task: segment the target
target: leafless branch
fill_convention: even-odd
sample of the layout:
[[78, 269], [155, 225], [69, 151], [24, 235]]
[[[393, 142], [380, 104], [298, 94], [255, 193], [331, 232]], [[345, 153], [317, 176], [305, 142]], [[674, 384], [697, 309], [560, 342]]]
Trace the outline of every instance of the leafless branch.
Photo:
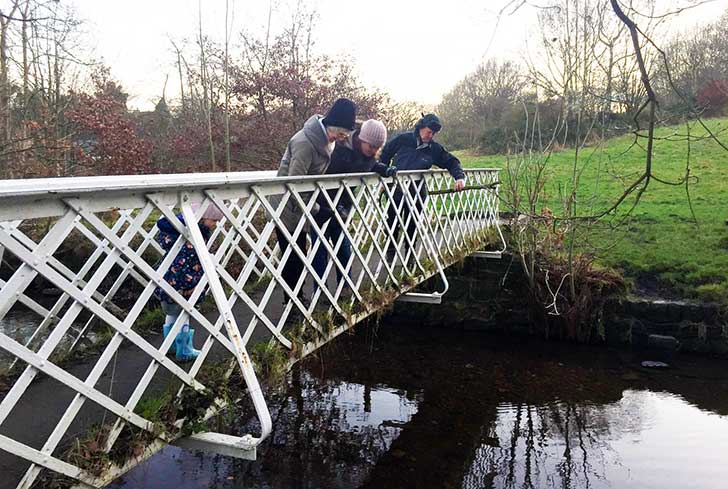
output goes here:
[[635, 14], [641, 17], [651, 19], [664, 19], [672, 16], [676, 16], [680, 14], [685, 11], [691, 10], [706, 4], [712, 3], [716, 0], [703, 0], [687, 6], [678, 8], [674, 10], [659, 15], [649, 14], [643, 13], [637, 10], [631, 5], [624, 5], [624, 7], [629, 8]]

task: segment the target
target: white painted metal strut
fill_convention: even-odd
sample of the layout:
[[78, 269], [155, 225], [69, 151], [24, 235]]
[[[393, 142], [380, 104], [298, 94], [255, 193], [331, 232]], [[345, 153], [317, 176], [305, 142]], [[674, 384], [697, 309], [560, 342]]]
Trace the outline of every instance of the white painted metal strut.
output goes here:
[[[256, 413], [261, 425], [261, 435], [257, 439], [251, 435], [244, 436], [241, 441], [243, 449], [254, 450], [257, 445], [269, 435], [272, 429], [272, 422], [270, 414], [254, 370], [252, 362], [244, 346], [237, 323], [228, 302], [217, 272], [216, 266], [199, 229], [197, 225], [190, 225], [188, 229], [192, 238], [192, 242], [208, 280], [211, 291], [226, 330], [234, 348], [234, 355], [242, 372], [249, 394], [252, 398]], [[191, 206], [189, 195], [183, 194], [181, 198], [181, 208], [186, 223], [194, 223], [198, 221]], [[200, 215], [205, 210], [201, 209]]]
[[[180, 437], [174, 430], [159, 431], [159, 425], [139, 414], [139, 405], [146, 397], [158, 395], [153, 386], [162, 374], [181, 385], [179, 393], [209, 389], [200, 374], [205, 366], [234, 365], [242, 374], [245, 395], [250, 396], [261, 426], [260, 434], [237, 437], [219, 433], [197, 433], [182, 444], [244, 458], [254, 458], [256, 447], [272, 430], [271, 417], [249, 352], [257, 341], [271, 342], [293, 358], [296, 352], [308, 353], [340, 334], [396, 296], [404, 300], [438, 304], [449, 285], [443, 269], [459, 257], [483, 245], [486, 231], [495, 229], [504, 248], [505, 242], [498, 226], [497, 169], [466, 169], [469, 190], [452, 193], [453, 180], [445, 171], [401, 172], [394, 179], [362, 174], [277, 178], [273, 172], [40, 179], [0, 182], [0, 255], [4, 278], [0, 282], [0, 321], [13, 309], [23, 310], [37, 320], [30, 341], [0, 330], [0, 348], [12, 357], [5, 382], [11, 387], [0, 402], [0, 425], [33, 420], [24, 430], [27, 434], [40, 422], [47, 437], [31, 443], [24, 439], [0, 435], [0, 449], [27, 463], [22, 479], [12, 482], [17, 488], [30, 489], [44, 472], [58, 474], [77, 480], [79, 487], [99, 487], [134, 465], [111, 466], [99, 478], [63, 457], [63, 444], [88, 402], [108, 413], [101, 449], [109, 453], [123, 441], [122, 430], [128, 426], [157, 436], [147, 450], [156, 450]], [[183, 296], [165, 278], [183, 247], [192, 245], [204, 274], [190, 295]], [[140, 319], [160, 306], [154, 296], [158, 288], [182, 309], [166, 338], [140, 330]], [[183, 325], [194, 320], [202, 352], [191, 364], [178, 362], [166, 355]], [[72, 392], [71, 401], [53, 412], [30, 400], [30, 386], [43, 373], [55, 387]], [[91, 369], [78, 378], [65, 357], [67, 346], [84, 347], [78, 340], [90, 330], [106, 338], [87, 354]], [[125, 391], [104, 391], [99, 384], [106, 374], [129, 375], [124, 369], [141, 363], [140, 377]], [[347, 217], [335, 213], [329, 221], [318, 225], [313, 211], [318, 198], [334, 209], [345, 198], [353, 203]], [[209, 204], [218, 206], [224, 215], [206, 242], [196, 223]], [[179, 236], [166, 254], [159, 243], [158, 219], [164, 216]], [[291, 288], [282, 278], [282, 270], [290, 256], [303, 262], [302, 274]], [[209, 289], [218, 317], [212, 319], [195, 307]], [[437, 274], [443, 287], [433, 294], [415, 291], [419, 283]], [[282, 214], [287, 205], [295, 207], [301, 218], [292, 230], [284, 226]], [[307, 227], [319, 237], [311, 249], [295, 244]], [[321, 310], [340, 316], [332, 329], [318, 323]], [[313, 267], [316, 250], [327, 258], [322, 278]], [[291, 243], [282, 254], [273, 238], [277, 228]], [[352, 248], [351, 258], [343, 263], [337, 256], [347, 240]], [[299, 292], [316, 284], [309, 305], [299, 300]], [[57, 298], [42, 297], [41, 290], [51, 286], [61, 291]], [[333, 225], [342, 228], [338, 238], [329, 242], [325, 235]], [[225, 406], [218, 397], [205, 416]], [[295, 309], [304, 319], [301, 324], [288, 318]], [[403, 193], [398, 206], [393, 199], [397, 188]], [[177, 419], [173, 425], [180, 427], [193, 420]], [[310, 340], [301, 345], [300, 327]], [[344, 279], [332, 286], [337, 271]], [[401, 229], [398, 240], [392, 233], [397, 226]], [[425, 198], [424, 187], [435, 193]]]

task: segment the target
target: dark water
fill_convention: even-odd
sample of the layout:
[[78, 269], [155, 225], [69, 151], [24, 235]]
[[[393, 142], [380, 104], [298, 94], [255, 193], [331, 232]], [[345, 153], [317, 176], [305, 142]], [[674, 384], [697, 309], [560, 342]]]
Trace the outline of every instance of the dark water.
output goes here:
[[[33, 335], [41, 323], [43, 318], [36, 314], [23, 308], [13, 308], [0, 321], [0, 331], [20, 343], [27, 346]], [[59, 344], [56, 348], [56, 352], [65, 352], [70, 348], [80, 329], [85, 323], [78, 321], [74, 323], [74, 328], [70, 330], [69, 334], [65, 335]], [[4, 350], [0, 350], [0, 371], [3, 371], [12, 365], [15, 357], [8, 353]], [[39, 335], [38, 335], [30, 346], [35, 350], [37, 350], [49, 333], [47, 328]], [[96, 341], [97, 335], [92, 331], [88, 331], [86, 335], [86, 339], [91, 342]]]
[[[0, 321], [0, 331], [19, 342], [23, 344], [26, 344], [38, 326], [41, 319], [32, 313], [27, 311], [10, 310]], [[4, 350], [0, 350], [0, 371], [10, 366], [15, 358]]]
[[31, 312], [25, 311], [10, 310], [0, 321], [0, 331], [18, 341], [24, 343], [30, 338], [41, 320]]
[[112, 485], [116, 489], [275, 488], [717, 488], [728, 488], [728, 362], [694, 357], [677, 358], [673, 368], [662, 372], [640, 368], [641, 355], [628, 352], [507, 338], [391, 324], [343, 338], [291, 374], [286, 393], [272, 407], [275, 432], [259, 451], [259, 461], [250, 462], [193, 453], [171, 446]]

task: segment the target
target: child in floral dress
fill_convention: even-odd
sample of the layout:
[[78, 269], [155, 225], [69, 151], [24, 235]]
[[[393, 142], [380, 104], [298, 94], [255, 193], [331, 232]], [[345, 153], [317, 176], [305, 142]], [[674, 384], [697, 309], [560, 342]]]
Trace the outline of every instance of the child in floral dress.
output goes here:
[[[164, 280], [186, 299], [190, 298], [195, 288], [204, 275], [204, 271], [192, 244], [186, 240], [164, 276]], [[193, 347], [194, 330], [188, 324], [184, 324], [180, 332], [175, 339], [174, 345], [176, 358], [181, 361], [195, 360], [200, 352]], [[155, 295], [160, 301], [162, 309], [166, 315], [163, 333], [166, 337], [182, 310], [181, 306], [175, 302], [158, 286], [155, 290]], [[167, 218], [163, 217], [157, 221], [158, 234], [155, 239], [168, 254], [180, 235]], [[198, 226], [203, 237], [206, 242], [223, 214], [214, 204], [210, 204], [201, 217]], [[176, 216], [184, 226], [185, 222], [181, 213]], [[200, 205], [193, 204], [193, 209], [196, 213]]]

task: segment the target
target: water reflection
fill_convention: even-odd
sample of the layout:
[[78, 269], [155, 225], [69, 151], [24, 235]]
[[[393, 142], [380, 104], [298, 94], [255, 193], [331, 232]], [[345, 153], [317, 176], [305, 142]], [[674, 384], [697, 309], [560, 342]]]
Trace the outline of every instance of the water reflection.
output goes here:
[[381, 386], [371, 386], [348, 382], [317, 379], [305, 370], [294, 373], [291, 394], [279, 411], [273, 436], [260, 463], [251, 465], [241, 487], [257, 487], [264, 482], [273, 487], [359, 487], [365, 480], [371, 464], [388, 451], [402, 429], [417, 412], [420, 395]]
[[307, 371], [301, 369], [293, 374], [289, 394], [281, 403], [271, 407], [274, 414], [274, 431], [269, 440], [259, 453], [259, 460], [253, 463], [193, 453], [174, 447], [168, 447], [149, 461], [110, 487], [119, 489], [124, 488], [187, 489], [208, 487], [213, 488], [284, 488], [359, 487], [365, 480], [373, 463], [390, 448], [392, 442], [416, 413], [421, 394], [393, 389], [380, 385], [372, 386], [332, 380], [323, 381], [315, 378]]
[[[371, 489], [394, 488], [442, 489], [507, 488], [640, 488], [682, 489], [686, 487], [723, 488], [728, 477], [728, 417], [720, 414], [728, 412], [728, 385], [726, 361], [685, 359], [668, 372], [640, 371], [638, 357], [622, 352], [456, 333], [418, 327], [410, 330], [399, 326], [377, 330], [375, 338], [359, 335], [342, 339], [335, 349], [305, 363], [291, 377], [284, 398], [272, 407], [275, 432], [259, 451], [259, 460], [254, 463], [201, 455], [170, 448], [111, 487], [118, 489], [259, 488], [350, 488]], [[240, 432], [256, 431], [254, 426], [240, 425]]]
[[476, 450], [472, 462], [462, 482], [463, 489], [480, 488], [648, 488], [724, 488], [728, 472], [724, 459], [728, 451], [728, 421], [726, 417], [703, 412], [673, 394], [627, 390], [618, 402], [606, 405], [579, 405], [557, 402], [542, 406], [503, 404], [499, 406], [496, 422], [483, 430], [484, 441]]

